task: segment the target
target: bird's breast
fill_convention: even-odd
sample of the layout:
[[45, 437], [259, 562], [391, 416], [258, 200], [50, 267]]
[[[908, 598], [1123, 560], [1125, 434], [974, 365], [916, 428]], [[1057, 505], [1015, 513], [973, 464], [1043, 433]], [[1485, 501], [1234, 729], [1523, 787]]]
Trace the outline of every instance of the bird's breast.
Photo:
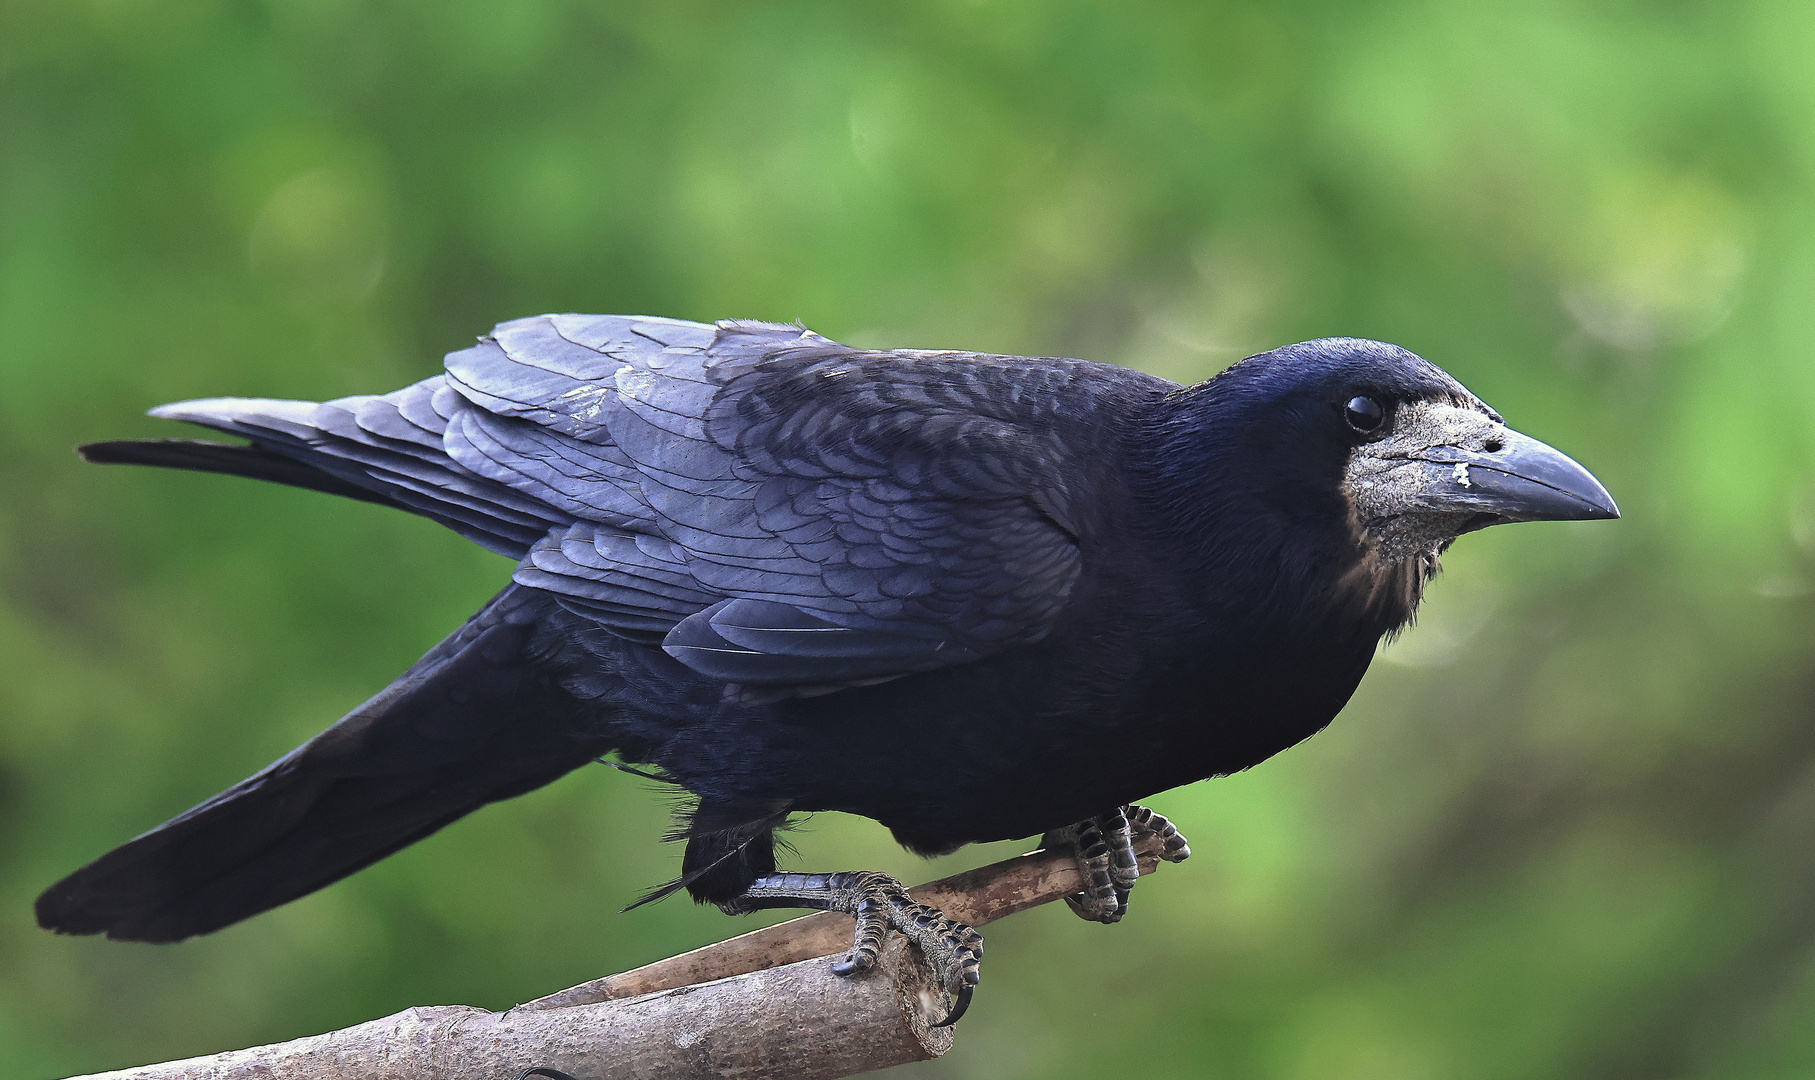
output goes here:
[[1129, 639], [1104, 628], [1093, 634], [1070, 634], [969, 665], [777, 706], [779, 716], [798, 729], [801, 757], [792, 800], [803, 809], [838, 809], [879, 819], [920, 850], [938, 850], [966, 843], [1031, 835], [1183, 784], [1248, 768], [1317, 732], [1338, 713], [1364, 672], [1372, 650], [1333, 641], [1268, 642], [1236, 635], [1189, 643]]

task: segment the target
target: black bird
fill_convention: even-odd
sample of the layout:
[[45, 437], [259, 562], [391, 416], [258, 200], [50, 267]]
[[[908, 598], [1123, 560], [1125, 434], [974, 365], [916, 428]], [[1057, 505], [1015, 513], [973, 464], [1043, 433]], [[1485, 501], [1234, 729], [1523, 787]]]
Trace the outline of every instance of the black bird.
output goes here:
[[786, 905], [854, 912], [859, 932], [839, 971], [867, 968], [890, 927], [926, 949], [961, 1012], [976, 981], [982, 939], [874, 873], [777, 874], [773, 832], [794, 814], [833, 810], [873, 817], [916, 853], [1032, 835], [1075, 848], [1092, 888], [1072, 900], [1086, 919], [1119, 920], [1133, 882], [1131, 835], [1157, 832], [1173, 859], [1188, 855], [1182, 836], [1136, 800], [1175, 786], [1244, 769], [1324, 728], [1350, 697], [1382, 638], [1410, 620], [1442, 552], [1458, 535], [1505, 521], [1618, 517], [1606, 490], [1570, 458], [1518, 432], [1438, 367], [1392, 344], [1336, 337], [1255, 355], [1196, 387], [1083, 360], [847, 348], [797, 326], [563, 314], [512, 321], [446, 360], [446, 372], [390, 394], [318, 403], [239, 399], [196, 400], [152, 410], [250, 440], [248, 446], [177, 440], [91, 443], [85, 458], [232, 473], [378, 502], [424, 515], [519, 563], [507, 588], [376, 697], [265, 770], [74, 872], [36, 902], [42, 927], [162, 943], [210, 932], [326, 886], [486, 804], [534, 789], [609, 752], [656, 770], [694, 796], [677, 887], [731, 912]]

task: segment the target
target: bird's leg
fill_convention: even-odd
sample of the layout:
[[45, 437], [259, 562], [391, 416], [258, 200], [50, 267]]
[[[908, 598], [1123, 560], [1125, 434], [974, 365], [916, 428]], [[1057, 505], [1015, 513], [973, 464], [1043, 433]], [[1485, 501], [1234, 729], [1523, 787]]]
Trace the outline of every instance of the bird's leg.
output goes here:
[[1045, 834], [1040, 845], [1045, 849], [1070, 848], [1074, 853], [1087, 888], [1064, 900], [1082, 918], [1108, 924], [1118, 922], [1126, 913], [1129, 895], [1139, 875], [1134, 843], [1139, 836], [1153, 835], [1161, 841], [1160, 859], [1180, 863], [1191, 854], [1184, 836], [1162, 815], [1142, 806], [1130, 804]]
[[1128, 893], [1138, 877], [1138, 868], [1133, 851], [1128, 820], [1123, 810], [1119, 809], [1091, 817], [1064, 828], [1050, 831], [1042, 838], [1041, 847], [1047, 849], [1071, 849], [1085, 884], [1085, 891], [1064, 897], [1068, 906], [1083, 919], [1108, 923], [1118, 922], [1125, 913]]
[[757, 877], [739, 897], [719, 905], [727, 914], [742, 914], [765, 908], [795, 907], [839, 911], [854, 915], [856, 922], [853, 948], [831, 964], [834, 973], [846, 977], [872, 968], [890, 928], [914, 941], [933, 965], [939, 982], [955, 998], [951, 1012], [934, 1027], [953, 1025], [964, 1013], [978, 980], [984, 939], [975, 929], [911, 898], [899, 880], [879, 872], [860, 871], [825, 874], [775, 873]]

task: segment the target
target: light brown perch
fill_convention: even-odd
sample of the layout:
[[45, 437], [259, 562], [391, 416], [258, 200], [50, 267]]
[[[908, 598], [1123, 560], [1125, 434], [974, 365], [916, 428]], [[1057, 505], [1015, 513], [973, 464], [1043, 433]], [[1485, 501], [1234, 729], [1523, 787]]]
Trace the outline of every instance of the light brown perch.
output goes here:
[[[952, 1045], [951, 1028], [929, 1028], [948, 1006], [921, 956], [894, 934], [874, 971], [855, 979], [834, 976], [822, 958], [849, 948], [853, 924], [849, 915], [819, 912], [552, 994], [499, 1014], [470, 1006], [419, 1007], [342, 1030], [283, 1043], [81, 1077], [70, 1080], [514, 1080], [526, 1069], [539, 1066], [563, 1070], [580, 1080], [726, 1077], [825, 1080], [941, 1055]], [[1080, 891], [1083, 883], [1069, 854], [1034, 852], [913, 888], [912, 896], [974, 926]], [[1137, 846], [1141, 874], [1153, 872], [1158, 844], [1143, 836]]]

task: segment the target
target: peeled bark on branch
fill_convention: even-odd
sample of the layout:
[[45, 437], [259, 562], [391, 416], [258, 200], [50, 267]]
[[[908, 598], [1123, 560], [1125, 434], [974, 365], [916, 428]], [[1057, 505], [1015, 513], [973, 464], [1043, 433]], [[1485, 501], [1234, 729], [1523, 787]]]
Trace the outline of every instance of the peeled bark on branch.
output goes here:
[[[81, 1077], [77, 1080], [513, 1080], [530, 1067], [558, 1068], [580, 1080], [604, 1078], [780, 1077], [825, 1080], [938, 1056], [952, 1045], [952, 1028], [932, 1028], [949, 1006], [920, 953], [893, 934], [875, 969], [847, 979], [833, 975], [824, 957], [849, 949], [853, 924], [849, 915], [820, 912], [578, 986], [496, 1013], [469, 1006], [419, 1007], [342, 1030], [283, 1043]], [[974, 927], [1081, 890], [1084, 886], [1069, 853], [1035, 852], [916, 887], [913, 896]], [[1141, 874], [1153, 872], [1158, 846], [1145, 836], [1137, 848]]]

